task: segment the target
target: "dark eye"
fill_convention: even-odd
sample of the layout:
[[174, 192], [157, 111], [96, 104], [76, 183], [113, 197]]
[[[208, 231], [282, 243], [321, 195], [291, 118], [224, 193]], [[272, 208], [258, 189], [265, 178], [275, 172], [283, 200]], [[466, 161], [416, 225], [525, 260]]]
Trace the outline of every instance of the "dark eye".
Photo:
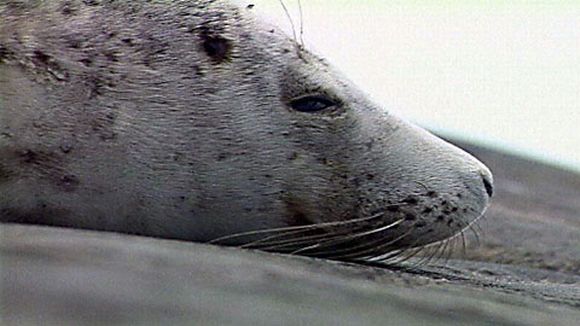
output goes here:
[[320, 111], [333, 106], [337, 105], [335, 102], [324, 96], [318, 95], [311, 96], [307, 96], [295, 99], [290, 102], [291, 107], [295, 110], [301, 112], [315, 112]]

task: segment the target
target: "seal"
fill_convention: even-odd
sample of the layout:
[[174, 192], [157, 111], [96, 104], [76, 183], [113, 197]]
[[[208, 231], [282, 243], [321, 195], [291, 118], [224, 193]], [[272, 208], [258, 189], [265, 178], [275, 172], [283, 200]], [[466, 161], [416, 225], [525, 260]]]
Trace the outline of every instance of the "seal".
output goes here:
[[233, 245], [339, 259], [368, 259], [444, 241], [460, 234], [484, 213], [492, 193], [492, 173], [472, 156], [379, 107], [324, 60], [308, 51], [277, 29], [260, 22], [249, 10], [220, 0], [166, 1], [56, 0], [7, 0], [0, 3], [0, 221], [30, 223], [119, 232], [149, 236]]

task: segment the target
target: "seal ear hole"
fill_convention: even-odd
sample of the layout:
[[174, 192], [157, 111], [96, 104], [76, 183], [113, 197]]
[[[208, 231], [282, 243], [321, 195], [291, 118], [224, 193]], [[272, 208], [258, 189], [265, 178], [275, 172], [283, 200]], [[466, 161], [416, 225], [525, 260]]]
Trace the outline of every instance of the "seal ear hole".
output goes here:
[[290, 106], [296, 111], [309, 113], [322, 111], [328, 108], [337, 106], [336, 102], [323, 95], [309, 95], [294, 99], [290, 102]]

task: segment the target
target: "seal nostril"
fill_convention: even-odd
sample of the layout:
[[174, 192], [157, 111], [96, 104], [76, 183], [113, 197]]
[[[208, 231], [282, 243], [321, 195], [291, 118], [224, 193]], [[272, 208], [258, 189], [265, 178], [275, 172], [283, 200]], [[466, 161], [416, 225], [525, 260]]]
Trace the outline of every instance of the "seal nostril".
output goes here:
[[482, 175], [482, 178], [484, 186], [488, 195], [491, 197], [493, 196], [493, 185], [490, 179], [490, 178], [485, 175]]

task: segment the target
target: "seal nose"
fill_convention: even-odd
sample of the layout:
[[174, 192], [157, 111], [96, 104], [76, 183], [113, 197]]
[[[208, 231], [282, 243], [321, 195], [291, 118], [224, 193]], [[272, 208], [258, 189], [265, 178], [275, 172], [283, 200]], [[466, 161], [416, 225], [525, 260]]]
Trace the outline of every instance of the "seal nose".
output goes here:
[[491, 197], [493, 196], [493, 183], [492, 179], [491, 174], [482, 172], [481, 175], [483, 182], [483, 184], [488, 195]]

